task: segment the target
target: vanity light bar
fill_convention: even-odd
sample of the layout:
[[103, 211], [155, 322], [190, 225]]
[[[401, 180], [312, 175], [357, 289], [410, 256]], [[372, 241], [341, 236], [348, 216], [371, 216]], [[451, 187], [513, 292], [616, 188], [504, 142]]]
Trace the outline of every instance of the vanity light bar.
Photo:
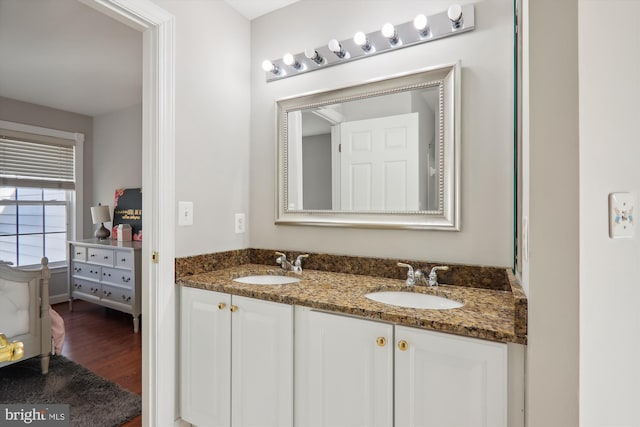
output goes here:
[[354, 37], [340, 41], [333, 39], [326, 45], [293, 55], [288, 53], [282, 58], [270, 61], [266, 59], [262, 65], [267, 82], [278, 80], [379, 54], [406, 47], [424, 43], [470, 31], [474, 29], [475, 25], [474, 4], [461, 5], [454, 4], [446, 11], [429, 16], [419, 15], [413, 20], [396, 26], [387, 23], [379, 30], [365, 34], [361, 32], [357, 32]]

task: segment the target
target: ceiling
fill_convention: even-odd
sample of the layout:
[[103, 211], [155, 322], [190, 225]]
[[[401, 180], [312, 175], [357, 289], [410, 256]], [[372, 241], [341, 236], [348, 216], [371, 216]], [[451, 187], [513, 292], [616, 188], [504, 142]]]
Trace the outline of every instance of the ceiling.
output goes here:
[[251, 20], [268, 13], [286, 6], [290, 4], [298, 2], [300, 0], [223, 0], [248, 19]]
[[[142, 37], [140, 33], [75, 0], [0, 0], [0, 96], [90, 116], [96, 116], [135, 105], [141, 102], [142, 86]], [[299, 0], [223, 0], [250, 20]]]

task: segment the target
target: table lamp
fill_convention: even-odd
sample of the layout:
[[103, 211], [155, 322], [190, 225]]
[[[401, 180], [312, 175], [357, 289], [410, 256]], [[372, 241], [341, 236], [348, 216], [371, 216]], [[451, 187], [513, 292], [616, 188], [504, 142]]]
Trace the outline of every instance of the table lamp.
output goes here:
[[110, 235], [110, 231], [104, 226], [104, 222], [108, 222], [111, 221], [110, 213], [110, 209], [108, 205], [104, 206], [99, 203], [98, 206], [91, 207], [91, 213], [93, 224], [101, 224], [100, 228], [95, 231], [95, 237], [101, 240], [107, 239]]

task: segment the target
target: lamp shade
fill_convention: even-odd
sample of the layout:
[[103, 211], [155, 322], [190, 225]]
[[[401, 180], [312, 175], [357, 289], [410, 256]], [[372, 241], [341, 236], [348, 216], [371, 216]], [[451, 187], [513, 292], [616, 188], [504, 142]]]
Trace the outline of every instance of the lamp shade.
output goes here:
[[91, 207], [91, 212], [92, 220], [93, 224], [97, 224], [111, 221], [110, 213], [110, 209], [108, 205], [100, 205]]

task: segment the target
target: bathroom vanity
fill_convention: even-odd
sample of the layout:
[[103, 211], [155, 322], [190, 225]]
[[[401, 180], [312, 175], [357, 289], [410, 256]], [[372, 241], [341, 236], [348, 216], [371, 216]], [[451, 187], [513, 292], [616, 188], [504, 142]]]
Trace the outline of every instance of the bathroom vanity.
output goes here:
[[[522, 417], [520, 395], [510, 391], [522, 367], [519, 357], [527, 336], [519, 333], [518, 292], [448, 285], [408, 288], [401, 279], [311, 270], [305, 270], [299, 275], [266, 265], [245, 264], [179, 278], [181, 289], [181, 414], [184, 420], [199, 426], [416, 426], [450, 425], [507, 426]], [[429, 310], [398, 307], [373, 301], [365, 297], [368, 292], [397, 290], [436, 295], [464, 303], [463, 307], [451, 310]], [[233, 279], [252, 275], [286, 275], [302, 279], [297, 283], [269, 285], [239, 283]]]

